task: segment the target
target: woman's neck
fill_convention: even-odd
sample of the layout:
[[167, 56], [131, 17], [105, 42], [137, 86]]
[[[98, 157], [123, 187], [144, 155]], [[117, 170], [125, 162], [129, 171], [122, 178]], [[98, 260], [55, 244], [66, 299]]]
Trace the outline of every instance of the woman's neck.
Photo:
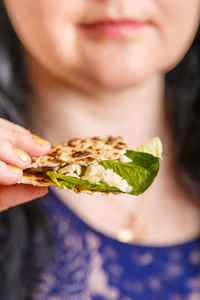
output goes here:
[[163, 136], [164, 126], [164, 103], [163, 99], [164, 79], [162, 75], [156, 75], [142, 84], [135, 87], [116, 91], [110, 91], [97, 88], [93, 86], [81, 91], [79, 87], [76, 88], [68, 83], [59, 82], [48, 73], [41, 69], [32, 62], [29, 67], [29, 72], [30, 84], [34, 95], [30, 104], [30, 125], [33, 131], [48, 139], [53, 143], [55, 143], [75, 137], [99, 135], [103, 136], [108, 135], [123, 135], [128, 141], [130, 146], [134, 146], [144, 142], [152, 137], [157, 135]]

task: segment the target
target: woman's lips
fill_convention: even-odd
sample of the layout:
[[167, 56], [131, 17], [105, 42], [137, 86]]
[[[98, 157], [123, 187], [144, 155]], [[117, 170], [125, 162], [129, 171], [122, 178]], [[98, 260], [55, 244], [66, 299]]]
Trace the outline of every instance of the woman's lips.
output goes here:
[[136, 32], [137, 32], [144, 27], [148, 25], [148, 22], [139, 21], [133, 20], [100, 20], [102, 21], [98, 21], [91, 23], [80, 23], [78, 27], [86, 32], [107, 37], [115, 37], [117, 38], [130, 37]]

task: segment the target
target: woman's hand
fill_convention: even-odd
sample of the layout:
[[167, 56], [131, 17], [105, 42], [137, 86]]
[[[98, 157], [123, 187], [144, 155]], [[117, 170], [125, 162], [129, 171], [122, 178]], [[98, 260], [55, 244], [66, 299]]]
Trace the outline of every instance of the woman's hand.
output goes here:
[[23, 174], [23, 170], [29, 166], [31, 162], [31, 156], [38, 156], [47, 154], [50, 150], [50, 143], [42, 139], [37, 136], [33, 135], [26, 129], [20, 126], [1, 118], [0, 119], [0, 212], [8, 208], [34, 199], [42, 196], [46, 194], [49, 189], [41, 187], [35, 187], [30, 185], [16, 184], [21, 179]]

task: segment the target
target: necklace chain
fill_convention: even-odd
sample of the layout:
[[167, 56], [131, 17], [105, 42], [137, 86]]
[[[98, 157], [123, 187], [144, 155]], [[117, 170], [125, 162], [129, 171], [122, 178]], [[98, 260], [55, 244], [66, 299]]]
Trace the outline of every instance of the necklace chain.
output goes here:
[[[139, 201], [135, 207], [137, 212], [130, 214], [129, 214], [127, 222], [118, 229], [116, 230], [115, 235], [114, 233], [116, 239], [121, 242], [128, 243], [139, 243], [141, 244], [145, 242], [147, 237], [147, 230], [145, 227], [144, 221], [142, 220], [140, 216], [135, 216], [137, 215], [136, 214], [140, 215], [140, 213], [142, 209], [144, 204], [141, 200], [143, 199], [137, 199], [135, 200]], [[111, 201], [107, 201], [107, 205], [108, 203], [112, 206], [112, 210], [114, 206], [118, 210], [118, 211], [126, 216], [127, 214], [127, 209], [124, 207], [115, 199], [114, 205], [113, 206], [112, 200], [110, 198]], [[124, 199], [125, 202], [129, 199]]]

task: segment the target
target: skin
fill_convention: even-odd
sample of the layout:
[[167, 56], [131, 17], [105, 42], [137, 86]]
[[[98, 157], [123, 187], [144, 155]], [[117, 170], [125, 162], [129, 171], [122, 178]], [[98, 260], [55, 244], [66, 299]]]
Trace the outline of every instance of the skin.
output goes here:
[[[53, 143], [77, 136], [105, 135], [105, 130], [114, 135], [122, 135], [127, 138], [131, 147], [139, 144], [158, 134], [164, 140], [165, 154], [165, 159], [158, 179], [151, 189], [140, 198], [145, 207], [139, 207], [134, 197], [125, 202], [123, 196], [115, 197], [113, 204], [108, 207], [108, 201], [93, 196], [91, 201], [83, 195], [78, 195], [79, 202], [75, 201], [76, 196], [61, 190], [57, 191], [61, 198], [90, 224], [96, 228], [111, 235], [125, 223], [131, 212], [141, 217], [148, 226], [149, 233], [147, 243], [163, 243], [184, 240], [199, 234], [199, 211], [189, 198], [174, 183], [172, 150], [173, 144], [164, 117], [164, 74], [175, 66], [181, 60], [188, 49], [194, 37], [199, 23], [200, 11], [200, 0], [145, 0], [129, 1], [65, 0], [59, 1], [59, 6], [57, 0], [14, 0], [3, 0], [14, 28], [24, 47], [24, 53], [28, 76], [33, 93], [33, 100], [30, 109], [30, 128]], [[107, 38], [89, 34], [80, 30], [76, 24], [106, 17], [139, 19], [148, 22], [147, 26], [141, 31], [126, 39]], [[18, 147], [27, 152], [30, 156], [43, 154], [41, 149], [31, 153], [32, 142], [27, 142], [27, 148], [23, 147], [22, 137], [19, 137]], [[0, 149], [0, 160], [6, 152]], [[22, 168], [16, 161], [12, 160], [12, 164]], [[117, 201], [120, 209], [114, 210]], [[6, 130], [0, 125], [0, 133]], [[172, 229], [168, 227], [170, 217]], [[181, 223], [183, 214], [185, 224]], [[12, 138], [8, 141], [14, 145]], [[1, 186], [8, 191], [9, 187]], [[48, 146], [43, 152], [48, 152]], [[14, 205], [10, 199], [9, 205]]]
[[27, 187], [23, 185], [16, 184], [22, 177], [22, 170], [26, 168], [30, 165], [31, 161], [31, 156], [35, 156], [42, 155], [48, 152], [50, 148], [50, 144], [45, 142], [45, 146], [35, 142], [32, 137], [31, 132], [24, 128], [18, 125], [16, 125], [4, 119], [0, 118], [0, 167], [1, 171], [0, 176], [0, 210], [2, 211], [8, 208], [22, 203], [42, 196], [47, 192], [47, 188], [41, 188], [30, 186]]
[[[29, 1], [23, 0], [4, 0], [7, 9], [14, 27], [25, 48], [35, 60], [50, 72], [58, 79], [76, 86], [95, 88], [119, 89], [130, 87], [143, 81], [150, 76], [155, 73], [168, 71], [178, 63], [185, 53], [189, 46], [199, 23], [200, 0], [194, 0], [190, 2], [186, 0], [163, 0], [127, 1], [123, 6], [123, 1], [73, 0], [75, 1], [64, 0], [57, 2], [57, 0], [33, 0]], [[108, 16], [115, 18], [131, 18], [150, 22], [148, 26], [137, 35], [127, 40], [109, 39], [88, 36], [78, 29], [77, 24], [81, 22], [87, 22]]]

